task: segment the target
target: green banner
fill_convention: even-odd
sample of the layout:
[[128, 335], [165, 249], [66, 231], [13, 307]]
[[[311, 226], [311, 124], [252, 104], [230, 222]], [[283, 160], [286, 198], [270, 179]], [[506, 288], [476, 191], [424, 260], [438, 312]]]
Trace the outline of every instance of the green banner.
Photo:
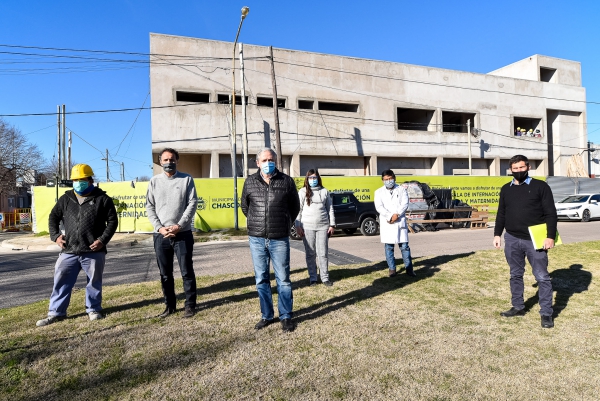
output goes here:
[[[194, 224], [195, 228], [204, 231], [234, 227], [234, 198], [233, 180], [229, 178], [205, 179], [194, 179], [198, 197], [198, 205]], [[396, 181], [400, 184], [406, 181], [417, 181], [428, 184], [432, 188], [452, 188], [452, 199], [458, 199], [470, 205], [483, 204], [489, 205], [491, 210], [496, 210], [500, 188], [512, 179], [507, 176], [498, 177], [466, 176], [397, 176]], [[135, 182], [135, 188], [128, 182], [116, 182], [114, 183], [101, 183], [100, 187], [114, 200], [118, 211], [120, 232], [152, 232], [153, 229], [147, 217], [145, 207], [148, 182]], [[374, 191], [383, 185], [380, 176], [338, 177], [322, 176], [323, 185], [331, 192], [342, 191], [352, 191], [359, 200], [365, 202], [374, 201]], [[34, 187], [34, 205], [37, 232], [48, 231], [48, 216], [55, 203], [56, 188]], [[240, 197], [238, 199], [238, 227], [246, 227], [246, 219], [239, 207]], [[239, 178], [237, 182], [238, 188], [238, 197], [242, 194], [244, 179]], [[305, 178], [294, 178], [298, 189], [302, 187]], [[63, 194], [68, 188], [59, 188], [59, 196]]]

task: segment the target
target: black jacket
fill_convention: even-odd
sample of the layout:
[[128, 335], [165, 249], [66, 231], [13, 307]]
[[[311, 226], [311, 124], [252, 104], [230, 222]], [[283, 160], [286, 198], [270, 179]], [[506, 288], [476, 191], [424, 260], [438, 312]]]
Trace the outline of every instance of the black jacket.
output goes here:
[[118, 220], [116, 210], [112, 199], [102, 190], [96, 187], [80, 206], [73, 189], [61, 196], [49, 215], [49, 224], [50, 238], [54, 243], [61, 234], [59, 227], [61, 219], [64, 225], [66, 246], [62, 252], [70, 254], [79, 254], [93, 251], [89, 247], [98, 238], [104, 245], [102, 251], [106, 252], [106, 246], [114, 234], [118, 226]]
[[262, 178], [259, 171], [251, 175], [246, 179], [243, 189], [241, 203], [242, 212], [247, 216], [247, 227], [249, 236], [268, 238], [272, 239], [285, 237], [289, 236], [292, 222], [299, 213], [299, 198], [294, 180], [287, 175], [275, 170], [268, 186]]

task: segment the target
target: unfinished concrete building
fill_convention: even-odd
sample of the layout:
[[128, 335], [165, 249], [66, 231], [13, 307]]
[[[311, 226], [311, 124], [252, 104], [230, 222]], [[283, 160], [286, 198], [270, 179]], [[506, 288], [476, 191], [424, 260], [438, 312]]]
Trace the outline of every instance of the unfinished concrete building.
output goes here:
[[[377, 175], [389, 167], [400, 175], [469, 175], [469, 130], [471, 134], [471, 174], [483, 176], [507, 175], [509, 157], [520, 152], [530, 158], [534, 175], [565, 175], [567, 160], [587, 146], [585, 89], [581, 85], [580, 62], [535, 55], [486, 74], [283, 49], [273, 49], [281, 133], [282, 159], [285, 173], [302, 177], [308, 169], [317, 167], [323, 175]], [[157, 34], [150, 34], [151, 63], [150, 74], [152, 109], [152, 149], [154, 161], [162, 147], [173, 147], [181, 152], [180, 168], [196, 177], [232, 177], [230, 104], [233, 43]], [[247, 131], [250, 172], [255, 172], [254, 155], [266, 146], [274, 146], [274, 119], [269, 48], [244, 44], [243, 48]], [[243, 132], [240, 61], [236, 58], [237, 172], [242, 175], [242, 136]]]

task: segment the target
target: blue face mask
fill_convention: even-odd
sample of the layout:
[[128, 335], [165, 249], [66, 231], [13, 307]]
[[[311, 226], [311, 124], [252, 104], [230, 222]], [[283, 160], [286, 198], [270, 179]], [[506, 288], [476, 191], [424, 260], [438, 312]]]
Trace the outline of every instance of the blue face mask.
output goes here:
[[89, 182], [87, 181], [74, 181], [73, 184], [73, 188], [75, 192], [81, 195], [89, 186]]
[[261, 170], [264, 175], [270, 175], [274, 172], [275, 168], [275, 162], [271, 161], [266, 161], [261, 164]]
[[389, 179], [391, 180], [386, 180], [385, 179], [384, 184], [387, 189], [391, 189], [393, 188], [395, 184], [395, 180], [393, 179]]
[[312, 179], [308, 179], [308, 184], [309, 182], [310, 187], [317, 187], [318, 185], [318, 179], [316, 178]]

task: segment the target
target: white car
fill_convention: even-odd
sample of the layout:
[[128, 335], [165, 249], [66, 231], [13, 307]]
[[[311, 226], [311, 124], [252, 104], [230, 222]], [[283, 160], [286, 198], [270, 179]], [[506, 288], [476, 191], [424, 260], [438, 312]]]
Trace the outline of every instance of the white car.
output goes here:
[[575, 220], [580, 220], [584, 222], [588, 222], [594, 218], [600, 218], [600, 194], [578, 194], [568, 196], [555, 204], [558, 218], [560, 219]]

